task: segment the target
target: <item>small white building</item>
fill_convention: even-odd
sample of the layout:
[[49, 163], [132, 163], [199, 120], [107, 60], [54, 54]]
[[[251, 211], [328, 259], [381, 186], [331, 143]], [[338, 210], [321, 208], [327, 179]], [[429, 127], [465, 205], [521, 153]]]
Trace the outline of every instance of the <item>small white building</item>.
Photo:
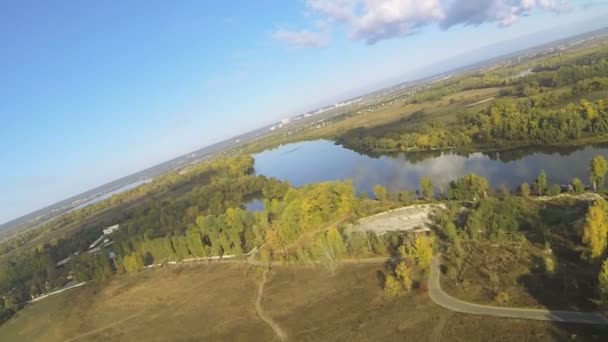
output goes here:
[[103, 230], [103, 234], [105, 235], [109, 235], [115, 231], [119, 229], [119, 224], [115, 224], [117, 225], [110, 226]]

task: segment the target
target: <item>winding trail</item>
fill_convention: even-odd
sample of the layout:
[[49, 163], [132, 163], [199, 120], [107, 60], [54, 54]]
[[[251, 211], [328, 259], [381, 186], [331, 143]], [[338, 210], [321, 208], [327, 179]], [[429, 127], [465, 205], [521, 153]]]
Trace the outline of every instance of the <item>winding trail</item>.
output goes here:
[[608, 325], [608, 318], [598, 313], [590, 312], [562, 311], [541, 309], [507, 308], [476, 304], [463, 301], [455, 298], [447, 294], [441, 289], [440, 280], [440, 253], [434, 257], [431, 267], [429, 279], [429, 295], [432, 301], [438, 305], [453, 311], [462, 313], [486, 316], [547, 321], [569, 323], [580, 323], [600, 325]]
[[263, 321], [269, 326], [273, 329], [280, 341], [287, 341], [287, 336], [285, 333], [272, 319], [264, 310], [261, 304], [263, 293], [264, 286], [267, 280], [267, 275], [268, 269], [265, 269], [262, 275], [262, 279], [258, 288], [256, 301], [255, 302], [255, 309], [258, 316]]

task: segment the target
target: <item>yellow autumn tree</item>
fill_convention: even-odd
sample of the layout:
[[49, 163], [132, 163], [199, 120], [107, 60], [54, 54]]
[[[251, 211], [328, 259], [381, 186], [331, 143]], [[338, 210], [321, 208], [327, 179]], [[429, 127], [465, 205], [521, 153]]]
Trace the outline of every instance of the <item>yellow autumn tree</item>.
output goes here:
[[398, 296], [402, 294], [403, 288], [401, 283], [396, 277], [392, 275], [388, 275], [385, 279], [384, 289], [387, 294], [394, 297]]
[[123, 262], [125, 270], [129, 273], [133, 273], [142, 270], [144, 267], [144, 263], [142, 258], [140, 254], [135, 253], [131, 253], [133, 254], [128, 255], [124, 258], [124, 262]]
[[409, 267], [403, 262], [399, 263], [401, 264], [398, 264], [395, 270], [397, 277], [400, 281], [403, 289], [407, 292], [409, 293], [410, 292], [412, 288], [413, 282], [411, 271]]
[[423, 235], [417, 235], [414, 245], [415, 249], [415, 258], [416, 262], [420, 269], [425, 270], [429, 268], [433, 257], [433, 252], [434, 240], [431, 236]]
[[606, 214], [607, 205], [604, 200], [600, 200], [590, 207], [587, 213], [583, 230], [583, 235], [582, 239], [588, 248], [588, 254], [587, 256], [590, 261], [594, 261], [604, 254], [607, 246], [608, 230], [608, 224]]

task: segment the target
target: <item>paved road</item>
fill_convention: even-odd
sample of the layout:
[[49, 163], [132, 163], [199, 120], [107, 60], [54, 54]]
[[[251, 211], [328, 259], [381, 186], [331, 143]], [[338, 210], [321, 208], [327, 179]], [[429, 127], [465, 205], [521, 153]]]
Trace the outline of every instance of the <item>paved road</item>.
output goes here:
[[572, 323], [581, 323], [601, 325], [608, 325], [608, 319], [604, 316], [598, 313], [548, 310], [540, 309], [506, 308], [475, 304], [463, 301], [450, 296], [441, 289], [440, 282], [440, 253], [434, 257], [430, 272], [429, 281], [429, 295], [432, 301], [438, 305], [450, 310], [457, 312], [478, 315], [510, 318], [559, 322]]

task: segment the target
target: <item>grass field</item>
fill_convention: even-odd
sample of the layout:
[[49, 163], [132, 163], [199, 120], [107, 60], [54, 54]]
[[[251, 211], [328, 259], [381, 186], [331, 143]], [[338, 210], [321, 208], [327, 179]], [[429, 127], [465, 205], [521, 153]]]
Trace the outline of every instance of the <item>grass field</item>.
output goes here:
[[[242, 265], [215, 264], [150, 270], [134, 276], [118, 278], [107, 284], [90, 285], [44, 300], [25, 309], [9, 322], [0, 327], [0, 341], [274, 341], [278, 340], [273, 331], [256, 316], [254, 305], [259, 273]], [[265, 288], [262, 303], [265, 310], [286, 333], [290, 341], [539, 341], [570, 340], [574, 334], [577, 340], [602, 340], [603, 331], [592, 327], [571, 325], [557, 326], [552, 323], [480, 317], [453, 313], [434, 305], [422, 290], [416, 290], [413, 294], [395, 299], [385, 297], [379, 277], [385, 270], [383, 265], [342, 265], [334, 276], [319, 268], [277, 268], [271, 272]]]
[[120, 278], [103, 285], [88, 285], [44, 300], [28, 307], [0, 328], [0, 341], [193, 341], [232, 341], [273, 340], [274, 332], [257, 318], [253, 306], [256, 293], [256, 274], [240, 265], [217, 265], [151, 270], [135, 276]]

